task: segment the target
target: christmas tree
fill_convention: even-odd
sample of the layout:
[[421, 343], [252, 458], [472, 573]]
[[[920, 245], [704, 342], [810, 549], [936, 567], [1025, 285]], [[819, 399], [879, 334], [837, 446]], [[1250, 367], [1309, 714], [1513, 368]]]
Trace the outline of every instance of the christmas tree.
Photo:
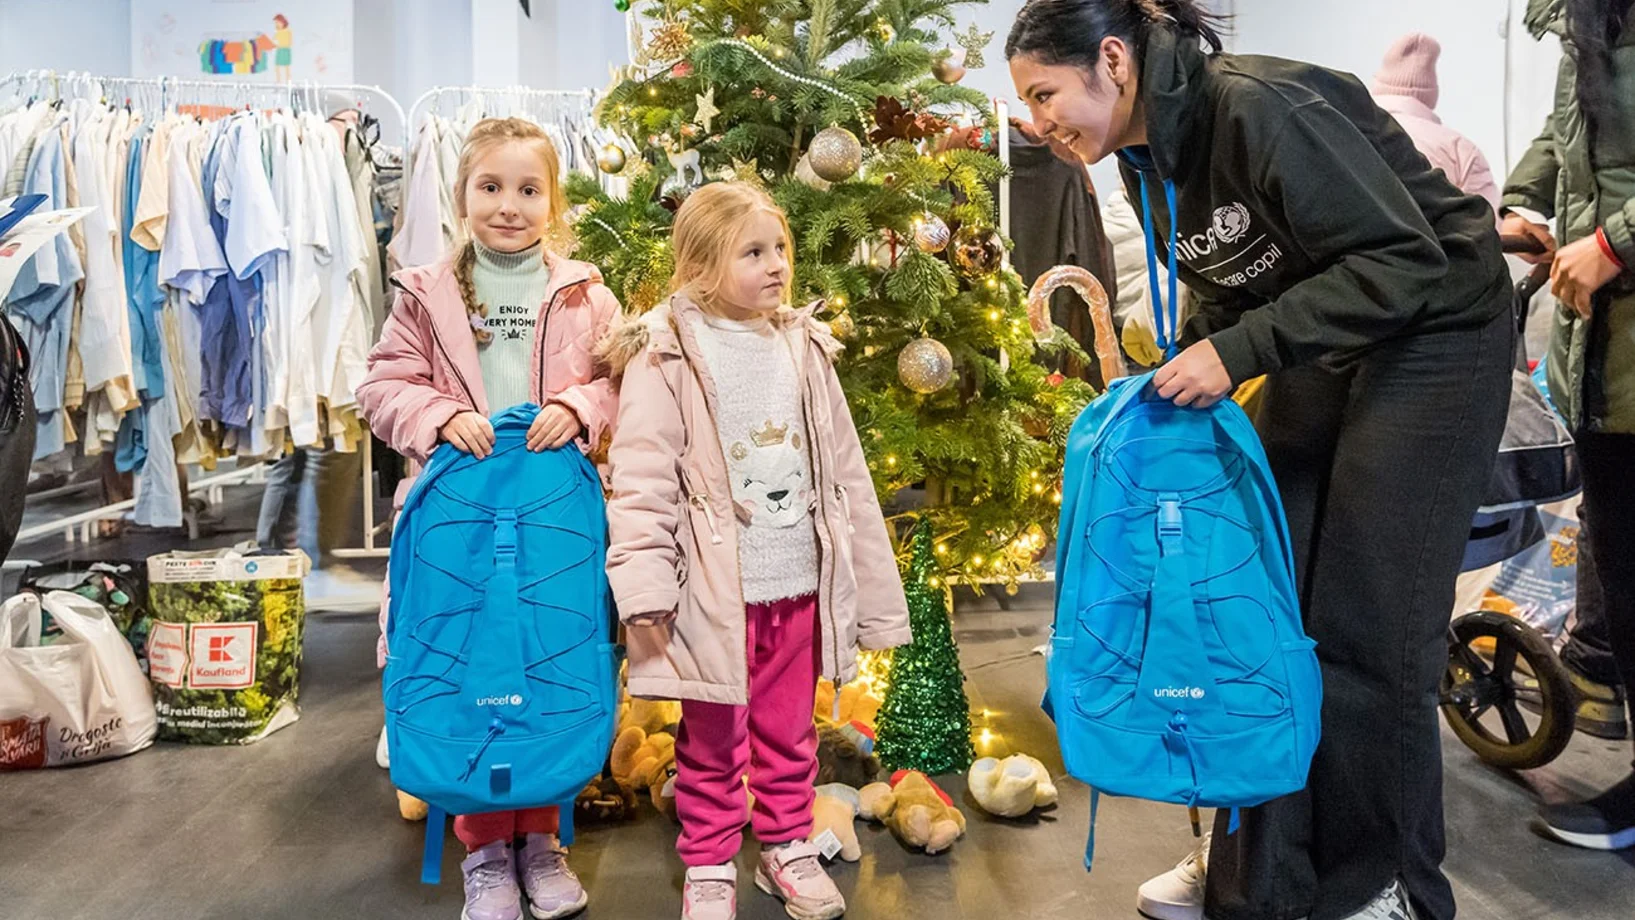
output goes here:
[[958, 83], [966, 66], [977, 66], [989, 36], [959, 26], [957, 9], [987, 0], [635, 0], [636, 63], [621, 70], [600, 105], [601, 123], [632, 141], [602, 150], [601, 167], [628, 180], [627, 194], [610, 198], [591, 176], [570, 182], [583, 258], [598, 264], [629, 310], [647, 310], [664, 296], [672, 267], [666, 237], [673, 213], [688, 192], [702, 182], [733, 179], [764, 184], [787, 212], [794, 232], [796, 304], [822, 299], [824, 318], [848, 346], [839, 369], [882, 501], [889, 507], [903, 489], [924, 483], [938, 566], [946, 579], [1009, 582], [1032, 572], [1054, 529], [1060, 498], [1057, 482], [1068, 428], [1091, 394], [1083, 383], [1049, 373], [1035, 358], [1041, 353], [1081, 352], [1059, 333], [1041, 344], [1029, 324], [1023, 285], [1006, 263], [1006, 245], [996, 229], [995, 187], [1004, 170], [992, 150], [996, 124], [987, 97]]
[[905, 587], [914, 642], [893, 652], [890, 681], [878, 718], [876, 752], [888, 769], [915, 769], [931, 775], [962, 771], [971, 764], [974, 754], [969, 706], [963, 685], [964, 679], [946, 605], [946, 591], [938, 585], [938, 568], [928, 521], [913, 529]]

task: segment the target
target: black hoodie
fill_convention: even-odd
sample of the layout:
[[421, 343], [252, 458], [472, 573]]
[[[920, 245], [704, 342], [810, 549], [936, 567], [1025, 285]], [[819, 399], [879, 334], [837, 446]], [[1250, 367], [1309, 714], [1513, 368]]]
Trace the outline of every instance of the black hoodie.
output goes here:
[[1267, 57], [1204, 53], [1193, 39], [1180, 39], [1169, 28], [1153, 28], [1144, 51], [1141, 83], [1151, 156], [1123, 155], [1121, 170], [1133, 202], [1140, 203], [1142, 175], [1148, 183], [1157, 256], [1167, 261], [1171, 223], [1162, 182], [1173, 181], [1176, 193], [1178, 275], [1203, 301], [1184, 332], [1186, 339], [1210, 338], [1234, 382], [1317, 360], [1339, 364], [1386, 340], [1420, 333], [1482, 327], [1507, 309], [1509, 278], [1488, 203], [1459, 191], [1418, 152], [1407, 135], [1354, 77], [1303, 63]]

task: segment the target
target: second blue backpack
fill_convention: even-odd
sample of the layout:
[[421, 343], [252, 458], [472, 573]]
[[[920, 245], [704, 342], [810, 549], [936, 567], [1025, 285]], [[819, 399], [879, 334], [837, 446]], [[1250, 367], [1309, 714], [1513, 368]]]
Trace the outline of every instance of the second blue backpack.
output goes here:
[[[1048, 667], [1047, 709], [1053, 714], [1067, 772], [1092, 787], [1092, 821], [1100, 793], [1208, 808], [1246, 808], [1303, 789], [1320, 733], [1321, 683], [1313, 644], [1302, 628], [1287, 525], [1260, 440], [1243, 410], [1228, 400], [1206, 410], [1178, 407], [1150, 392], [1151, 374], [1117, 381], [1079, 416], [1068, 441], [1058, 542], [1058, 598]], [[1093, 825], [1086, 866], [1093, 855]]]
[[575, 797], [601, 770], [611, 747], [616, 715], [617, 648], [613, 643], [611, 599], [605, 573], [606, 519], [601, 480], [576, 447], [535, 453], [526, 450], [526, 433], [538, 407], [518, 406], [493, 417], [496, 441], [492, 455], [480, 461], [445, 444], [434, 454], [408, 495], [392, 538], [384, 695], [392, 781], [397, 788], [431, 805], [424, 880], [436, 882], [444, 814], [469, 814], [552, 805], [562, 805], [566, 837]]

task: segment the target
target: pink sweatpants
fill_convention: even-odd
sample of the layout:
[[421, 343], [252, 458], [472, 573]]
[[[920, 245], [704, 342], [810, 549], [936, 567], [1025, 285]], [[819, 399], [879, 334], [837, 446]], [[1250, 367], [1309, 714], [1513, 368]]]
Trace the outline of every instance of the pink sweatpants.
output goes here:
[[[815, 595], [747, 607], [747, 639], [750, 669], [750, 705], [746, 707], [684, 700], [677, 744], [676, 804], [682, 827], [677, 851], [688, 867], [731, 863], [742, 845], [742, 830], [748, 819], [762, 844], [778, 844], [805, 838], [811, 830], [818, 747], [813, 711], [820, 645], [815, 640], [818, 619]], [[747, 773], [756, 802], [752, 816], [748, 812], [742, 777]]]
[[468, 852], [475, 852], [495, 842], [511, 843], [514, 839], [531, 833], [554, 834], [559, 833], [559, 808], [547, 807], [457, 816], [454, 822], [455, 836], [464, 844]]

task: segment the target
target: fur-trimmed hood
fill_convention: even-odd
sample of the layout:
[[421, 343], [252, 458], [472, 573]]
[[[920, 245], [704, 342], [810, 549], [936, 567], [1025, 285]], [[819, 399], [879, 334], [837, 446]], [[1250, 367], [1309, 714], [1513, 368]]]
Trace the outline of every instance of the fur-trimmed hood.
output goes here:
[[[597, 346], [597, 358], [615, 378], [621, 377], [629, 363], [651, 344], [656, 353], [674, 356], [685, 355], [674, 322], [677, 314], [686, 316], [693, 312], [701, 312], [701, 308], [686, 295], [679, 293], [643, 314], [623, 316]], [[833, 364], [845, 349], [828, 324], [815, 317], [823, 306], [823, 301], [814, 301], [802, 307], [779, 307], [772, 320], [783, 331], [802, 327], [809, 338]]]

